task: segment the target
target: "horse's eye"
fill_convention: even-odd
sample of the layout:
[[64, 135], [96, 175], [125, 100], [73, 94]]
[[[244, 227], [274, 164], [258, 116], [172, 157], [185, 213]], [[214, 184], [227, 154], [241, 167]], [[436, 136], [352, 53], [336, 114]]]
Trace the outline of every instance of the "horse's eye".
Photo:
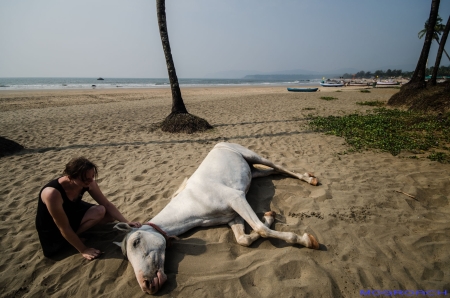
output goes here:
[[133, 242], [133, 247], [135, 247], [135, 248], [139, 245], [140, 241], [140, 238], [136, 238]]

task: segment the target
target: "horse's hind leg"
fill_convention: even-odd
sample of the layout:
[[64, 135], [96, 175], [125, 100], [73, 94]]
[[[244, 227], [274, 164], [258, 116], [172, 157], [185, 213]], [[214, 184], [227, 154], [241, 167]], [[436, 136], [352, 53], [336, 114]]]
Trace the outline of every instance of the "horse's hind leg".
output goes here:
[[[256, 240], [261, 237], [257, 232], [253, 231], [249, 234], [245, 234], [245, 230], [244, 221], [242, 217], [238, 215], [237, 217], [227, 224], [231, 227], [231, 228], [235, 236], [236, 240], [240, 245], [247, 246], [251, 245]], [[264, 213], [264, 224], [266, 227], [270, 227], [274, 221], [275, 213], [276, 212], [271, 211]]]
[[239, 195], [233, 196], [229, 202], [230, 207], [235, 211], [251, 226], [253, 230], [261, 236], [267, 238], [265, 237], [277, 238], [285, 241], [289, 243], [301, 244], [306, 247], [315, 249], [319, 249], [319, 245], [316, 239], [312, 235], [305, 233], [301, 236], [291, 232], [281, 232], [269, 229], [266, 225], [261, 222], [245, 198], [245, 194], [243, 192]]
[[231, 150], [237, 151], [243, 156], [245, 160], [251, 164], [259, 164], [264, 165], [271, 168], [275, 170], [275, 172], [272, 171], [256, 169], [256, 171], [252, 170], [252, 178], [266, 176], [272, 174], [276, 172], [285, 174], [292, 177], [305, 181], [312, 185], [318, 185], [319, 181], [315, 176], [310, 173], [301, 174], [295, 173], [281, 166], [275, 164], [269, 160], [260, 156], [256, 153], [249, 149], [237, 144], [221, 143], [215, 146], [222, 147], [226, 147]]

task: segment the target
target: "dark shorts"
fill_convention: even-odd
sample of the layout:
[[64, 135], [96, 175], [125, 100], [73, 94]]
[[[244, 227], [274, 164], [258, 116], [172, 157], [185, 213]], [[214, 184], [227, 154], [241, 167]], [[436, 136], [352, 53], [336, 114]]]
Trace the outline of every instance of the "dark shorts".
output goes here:
[[[54, 255], [63, 249], [71, 246], [67, 241], [62, 235], [58, 228], [51, 230], [38, 230], [39, 239], [43, 250], [44, 256], [49, 257]], [[81, 221], [89, 208], [96, 205], [82, 201], [81, 201], [77, 209], [73, 211], [69, 219], [69, 222], [74, 232], [76, 232], [80, 225]]]

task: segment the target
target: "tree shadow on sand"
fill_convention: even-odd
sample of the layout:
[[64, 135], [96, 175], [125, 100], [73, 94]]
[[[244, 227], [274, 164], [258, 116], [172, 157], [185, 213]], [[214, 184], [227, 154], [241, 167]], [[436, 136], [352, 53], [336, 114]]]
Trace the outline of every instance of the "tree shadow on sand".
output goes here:
[[24, 149], [25, 148], [21, 145], [13, 141], [0, 136], [0, 157], [5, 157], [3, 156], [11, 155]]

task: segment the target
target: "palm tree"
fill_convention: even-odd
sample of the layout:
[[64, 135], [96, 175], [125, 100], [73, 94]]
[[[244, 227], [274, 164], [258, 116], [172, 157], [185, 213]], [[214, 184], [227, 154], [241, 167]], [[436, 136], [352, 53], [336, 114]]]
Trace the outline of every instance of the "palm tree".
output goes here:
[[429, 20], [425, 37], [424, 45], [421, 52], [416, 68], [409, 82], [401, 87], [400, 91], [392, 96], [388, 101], [388, 105], [402, 105], [407, 102], [409, 97], [415, 94], [418, 90], [426, 88], [426, 83], [425, 79], [426, 75], [426, 67], [427, 61], [433, 38], [434, 29], [438, 15], [440, 0], [432, 0], [430, 13]]
[[[434, 29], [433, 39], [437, 41], [437, 42], [439, 46], [441, 41], [442, 43], [442, 40], [440, 41], [439, 35], [444, 31], [445, 27], [442, 23], [442, 18], [438, 15], [436, 22], [436, 26], [435, 24]], [[420, 39], [426, 34], [428, 25], [428, 19], [425, 23], [424, 27], [425, 28], [418, 32], [418, 38]], [[450, 60], [450, 58], [448, 54], [444, 48], [444, 52], [449, 60]]]
[[179, 132], [190, 133], [211, 129], [212, 127], [207, 121], [203, 119], [188, 113], [181, 95], [181, 91], [179, 85], [171, 52], [167, 28], [165, 8], [165, 0], [156, 0], [157, 16], [159, 29], [169, 77], [172, 95], [172, 109], [170, 113], [161, 124], [161, 130], [175, 133]]
[[440, 0], [432, 0], [429, 20], [423, 48], [422, 49], [416, 68], [411, 78], [410, 82], [404, 85], [405, 89], [421, 89], [426, 87], [425, 76], [426, 69], [426, 65], [433, 37], [434, 29], [437, 19], [440, 2]]
[[[450, 29], [450, 15], [447, 22], [447, 23], [443, 31], [443, 33], [436, 58], [435, 64], [430, 82], [431, 82], [431, 85], [436, 85], [436, 82], [437, 74], [442, 56], [442, 54], [445, 50], [444, 48], [447, 40]], [[447, 56], [448, 58], [448, 54], [446, 52]]]

